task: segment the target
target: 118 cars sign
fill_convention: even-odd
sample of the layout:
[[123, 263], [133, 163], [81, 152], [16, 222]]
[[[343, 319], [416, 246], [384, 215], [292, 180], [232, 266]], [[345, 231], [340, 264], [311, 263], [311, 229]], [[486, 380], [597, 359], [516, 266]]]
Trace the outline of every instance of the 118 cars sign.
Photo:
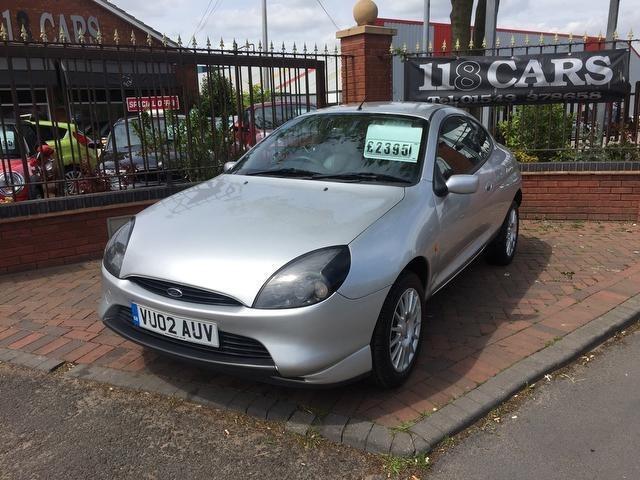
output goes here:
[[620, 100], [631, 90], [628, 79], [629, 59], [629, 50], [603, 50], [594, 52], [581, 52], [507, 56], [498, 57], [486, 56], [451, 58], [409, 58], [405, 65], [405, 98], [409, 100], [462, 105], [547, 103], [569, 101], [601, 102]]

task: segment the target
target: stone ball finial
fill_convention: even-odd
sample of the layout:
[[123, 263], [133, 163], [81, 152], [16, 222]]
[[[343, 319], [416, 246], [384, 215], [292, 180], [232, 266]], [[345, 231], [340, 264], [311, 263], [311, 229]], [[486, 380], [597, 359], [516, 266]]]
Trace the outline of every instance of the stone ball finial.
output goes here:
[[373, 25], [378, 17], [378, 8], [375, 2], [371, 0], [358, 0], [354, 6], [353, 11], [353, 15], [356, 22], [358, 26], [367, 25]]

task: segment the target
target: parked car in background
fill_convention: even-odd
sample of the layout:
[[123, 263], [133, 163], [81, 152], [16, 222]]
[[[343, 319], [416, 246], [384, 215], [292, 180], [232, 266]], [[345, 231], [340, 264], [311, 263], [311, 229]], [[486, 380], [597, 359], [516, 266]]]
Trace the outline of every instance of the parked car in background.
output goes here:
[[95, 142], [76, 127], [74, 123], [56, 122], [45, 120], [35, 120], [26, 115], [25, 123], [31, 126], [34, 134], [54, 150], [55, 161], [53, 163], [56, 169], [56, 176], [64, 181], [65, 194], [69, 195], [84, 193], [91, 188], [91, 183], [84, 178], [92, 176], [100, 155], [100, 144]]
[[243, 147], [249, 147], [254, 145], [288, 120], [307, 112], [316, 110], [316, 106], [313, 103], [308, 106], [304, 103], [298, 104], [292, 101], [278, 101], [274, 102], [257, 103], [245, 109], [243, 113], [241, 122], [239, 118], [234, 125], [234, 129], [237, 143]]
[[227, 123], [220, 117], [213, 118], [198, 114], [191, 117], [191, 123], [187, 126], [186, 116], [182, 114], [165, 115], [162, 110], [146, 112], [142, 115], [119, 119], [112, 127], [106, 140], [100, 163], [95, 171], [103, 188], [107, 190], [126, 189], [133, 185], [154, 185], [168, 180], [177, 181], [187, 181], [194, 180], [194, 171], [201, 167], [215, 170], [214, 136], [211, 132], [215, 130], [216, 141], [232, 144], [230, 118]]
[[505, 266], [515, 257], [518, 235], [521, 176], [515, 157], [501, 145], [470, 115], [454, 107], [422, 103], [374, 103], [357, 106], [340, 106], [305, 114], [288, 122], [233, 163], [226, 164], [226, 173], [165, 199], [141, 212], [114, 234], [106, 246], [102, 270], [103, 294], [98, 313], [107, 326], [130, 340], [156, 351], [231, 372], [249, 372], [268, 381], [297, 384], [334, 384], [369, 375], [382, 387], [396, 387], [408, 378], [420, 351], [426, 325], [426, 299], [443, 287], [485, 250], [491, 262]]
[[[11, 201], [20, 201], [42, 197], [42, 185], [35, 184], [41, 179], [34, 175], [34, 169], [37, 159], [37, 143], [28, 125], [20, 122], [17, 129], [15, 121], [3, 119], [0, 123], [0, 203]], [[22, 154], [26, 156], [27, 171], [25, 171]], [[27, 176], [35, 183], [27, 186]]]
[[133, 116], [117, 120], [109, 131], [102, 154], [101, 161], [97, 167], [96, 173], [105, 189], [110, 190], [125, 189], [136, 183], [145, 184], [156, 184], [165, 178], [163, 169], [165, 162], [170, 164], [170, 159], [175, 159], [176, 153], [173, 144], [174, 133], [172, 126], [167, 124], [163, 115], [154, 114], [148, 117], [148, 123], [142, 122], [140, 116]]

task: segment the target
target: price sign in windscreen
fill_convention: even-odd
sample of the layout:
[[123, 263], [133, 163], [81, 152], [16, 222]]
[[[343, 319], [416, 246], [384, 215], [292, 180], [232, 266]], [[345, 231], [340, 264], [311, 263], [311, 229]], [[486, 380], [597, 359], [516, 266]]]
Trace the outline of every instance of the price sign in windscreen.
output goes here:
[[390, 123], [386, 124], [372, 124], [368, 126], [364, 148], [364, 157], [370, 159], [417, 163], [423, 129], [422, 127], [414, 127], [408, 124]]

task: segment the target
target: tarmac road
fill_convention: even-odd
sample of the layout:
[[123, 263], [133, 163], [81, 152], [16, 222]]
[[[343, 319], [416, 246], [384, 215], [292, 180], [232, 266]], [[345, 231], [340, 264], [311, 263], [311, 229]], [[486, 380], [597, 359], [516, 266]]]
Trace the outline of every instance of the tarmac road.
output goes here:
[[542, 380], [534, 390], [534, 394], [519, 407], [501, 418], [501, 424], [475, 432], [438, 459], [428, 480], [472, 479], [511, 480], [546, 479], [579, 480], [640, 479], [640, 330], [636, 332], [605, 348], [584, 366], [577, 365], [551, 381]]
[[[228, 479], [335, 479], [352, 478], [385, 479], [390, 470], [382, 458], [315, 438], [304, 438], [285, 432], [276, 424], [258, 421], [241, 415], [154, 395], [118, 389], [60, 376], [0, 364], [0, 479]], [[585, 365], [578, 364], [555, 375], [551, 381], [541, 380], [529, 396], [518, 405], [508, 405], [496, 423], [492, 417], [438, 457], [429, 472], [416, 468], [403, 469], [396, 478], [414, 478], [432, 480], [485, 479], [498, 480], [577, 480], [640, 479], [640, 329], [603, 348]]]
[[121, 390], [66, 378], [53, 374], [46, 375], [0, 363], [0, 479], [236, 479], [302, 479], [365, 478], [370, 474], [384, 471], [381, 458], [319, 440], [309, 440], [283, 431], [279, 427], [242, 416], [148, 394]]

